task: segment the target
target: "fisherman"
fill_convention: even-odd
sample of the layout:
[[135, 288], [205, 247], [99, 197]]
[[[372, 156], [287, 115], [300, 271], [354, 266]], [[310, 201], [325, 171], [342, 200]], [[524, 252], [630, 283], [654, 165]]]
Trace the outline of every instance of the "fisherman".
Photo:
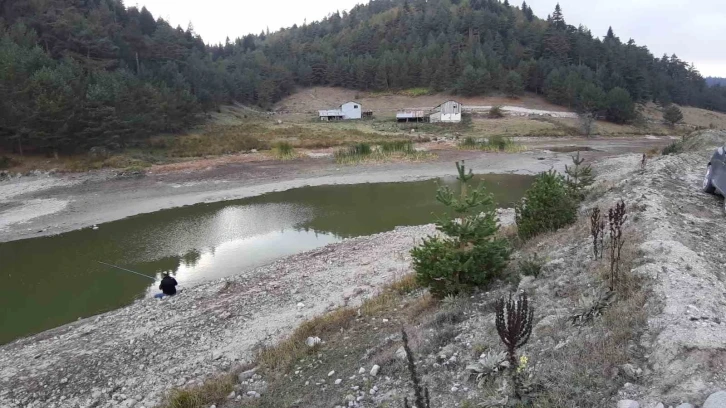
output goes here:
[[165, 272], [158, 289], [162, 290], [162, 294], [160, 294], [154, 296], [160, 298], [164, 296], [172, 296], [176, 294], [176, 287], [178, 283], [174, 278], [170, 276], [168, 272]]

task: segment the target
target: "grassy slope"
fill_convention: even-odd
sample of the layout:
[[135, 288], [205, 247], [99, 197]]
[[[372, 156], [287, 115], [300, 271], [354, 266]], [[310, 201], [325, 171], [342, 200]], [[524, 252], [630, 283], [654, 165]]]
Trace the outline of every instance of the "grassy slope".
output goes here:
[[[185, 162], [206, 158], [236, 155], [253, 149], [267, 152], [277, 142], [287, 142], [296, 149], [322, 149], [362, 142], [373, 143], [394, 139], [411, 139], [421, 141], [440, 136], [458, 137], [527, 136], [581, 136], [578, 119], [511, 117], [491, 120], [483, 114], [474, 115], [470, 124], [450, 125], [410, 124], [396, 124], [393, 118], [397, 109], [417, 107], [431, 107], [445, 100], [453, 98], [470, 105], [508, 105], [547, 110], [562, 111], [567, 109], [551, 104], [539, 96], [529, 94], [517, 99], [498, 97], [463, 98], [449, 94], [422, 95], [418, 92], [392, 94], [364, 93], [336, 88], [317, 87], [301, 90], [278, 103], [274, 115], [239, 105], [221, 107], [219, 111], [210, 113], [207, 123], [180, 136], [161, 135], [109, 158], [92, 159], [85, 155], [57, 158], [12, 156], [14, 172], [24, 172], [34, 169], [55, 169], [79, 171], [104, 167], [142, 169], [151, 165]], [[684, 106], [684, 123], [673, 129], [662, 124], [662, 113], [655, 105], [649, 104], [642, 111], [646, 120], [638, 126], [630, 125], [623, 126], [605, 122], [597, 122], [595, 133], [602, 136], [655, 135], [681, 134], [699, 127], [726, 128], [726, 115]], [[337, 105], [349, 99], [355, 99], [361, 102], [366, 110], [373, 109], [375, 118], [370, 120], [327, 123], [317, 121], [316, 110]], [[272, 152], [255, 156], [246, 156], [239, 161], [277, 159]]]

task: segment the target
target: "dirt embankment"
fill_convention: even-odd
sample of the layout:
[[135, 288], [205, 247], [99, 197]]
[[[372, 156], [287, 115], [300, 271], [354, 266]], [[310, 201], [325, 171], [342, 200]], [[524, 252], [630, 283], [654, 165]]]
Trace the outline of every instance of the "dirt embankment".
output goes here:
[[[722, 201], [699, 191], [706, 150], [653, 159], [640, 171], [640, 154], [605, 159], [596, 166], [600, 176], [595, 199], [583, 206], [607, 208], [622, 198], [630, 211], [625, 235], [629, 247], [628, 272], [641, 283], [608, 306], [586, 326], [572, 326], [569, 318], [591, 302], [603, 285], [604, 261], [593, 260], [586, 213], [574, 226], [531, 242], [514, 255], [520, 258], [535, 252], [548, 260], [538, 278], [526, 277], [512, 284], [499, 284], [486, 292], [440, 305], [438, 309], [399, 320], [399, 313], [425, 298], [420, 294], [375, 318], [360, 317], [347, 327], [330, 334], [313, 365], [306, 363], [276, 384], [273, 378], [242, 379], [235, 389], [241, 404], [260, 393], [275, 407], [275, 395], [308, 407], [343, 405], [366, 407], [397, 404], [410, 392], [405, 365], [394, 355], [401, 343], [396, 335], [403, 324], [412, 332], [414, 352], [420, 357], [419, 369], [437, 407], [455, 407], [467, 401], [500, 404], [506, 392], [506, 375], [476, 385], [466, 367], [484, 352], [502, 350], [493, 323], [491, 301], [516, 289], [529, 291], [535, 308], [535, 330], [529, 343], [520, 351], [530, 359], [525, 371], [532, 393], [558, 407], [614, 407], [618, 400], [628, 398], [652, 408], [658, 401], [672, 406], [684, 401], [701, 404], [709, 393], [725, 387], [726, 287]], [[0, 407], [154, 407], [170, 387], [194, 386], [209, 377], [233, 370], [250, 360], [257, 342], [274, 343], [305, 319], [345, 304], [356, 304], [376, 293], [380, 286], [411, 271], [409, 252], [415, 240], [433, 231], [425, 225], [354, 239], [286, 259], [235, 277], [194, 287], [167, 301], [147, 300], [0, 347]], [[381, 365], [379, 376], [366, 374], [374, 362]], [[331, 370], [343, 385], [332, 385]]]

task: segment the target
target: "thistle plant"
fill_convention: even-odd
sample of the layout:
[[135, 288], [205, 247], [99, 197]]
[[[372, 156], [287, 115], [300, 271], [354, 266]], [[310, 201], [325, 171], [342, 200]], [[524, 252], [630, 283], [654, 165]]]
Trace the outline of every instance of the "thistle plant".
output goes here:
[[497, 331], [502, 342], [506, 347], [514, 384], [515, 396], [521, 398], [520, 392], [521, 384], [517, 369], [519, 366], [516, 354], [516, 350], [526, 344], [530, 337], [532, 331], [533, 315], [533, 308], [530, 307], [528, 298], [526, 293], [521, 293], [515, 302], [510, 294], [508, 301], [501, 297], [495, 304], [496, 314], [496, 325]]

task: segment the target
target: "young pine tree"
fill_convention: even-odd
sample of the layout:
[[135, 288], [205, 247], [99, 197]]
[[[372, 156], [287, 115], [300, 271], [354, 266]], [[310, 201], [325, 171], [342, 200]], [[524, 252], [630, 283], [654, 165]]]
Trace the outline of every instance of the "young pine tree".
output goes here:
[[586, 159], [580, 157], [580, 153], [578, 151], [576, 155], [571, 156], [573, 164], [572, 167], [565, 165], [565, 170], [566, 176], [565, 181], [572, 197], [578, 200], [584, 199], [585, 191], [594, 181], [594, 176], [590, 165], [582, 165]]
[[683, 114], [681, 110], [675, 105], [672, 104], [665, 108], [663, 114], [663, 118], [672, 128], [677, 123], [683, 120]]
[[439, 220], [436, 224], [437, 230], [443, 234], [425, 238], [420, 246], [414, 248], [411, 252], [418, 282], [428, 287], [433, 295], [439, 297], [458, 293], [472, 286], [484, 285], [504, 269], [509, 258], [509, 250], [506, 240], [497, 236], [498, 228], [496, 214], [491, 193], [486, 192], [483, 186], [473, 189], [468, 189], [468, 183], [473, 177], [472, 170], [467, 175], [463, 161], [456, 163], [461, 192], [458, 197], [447, 187], [440, 188], [437, 193], [437, 200], [453, 211], [453, 217]]

